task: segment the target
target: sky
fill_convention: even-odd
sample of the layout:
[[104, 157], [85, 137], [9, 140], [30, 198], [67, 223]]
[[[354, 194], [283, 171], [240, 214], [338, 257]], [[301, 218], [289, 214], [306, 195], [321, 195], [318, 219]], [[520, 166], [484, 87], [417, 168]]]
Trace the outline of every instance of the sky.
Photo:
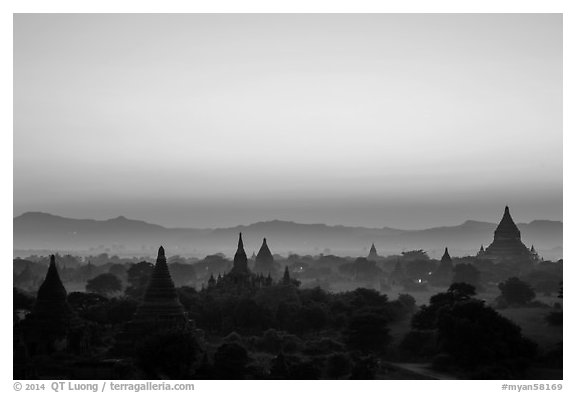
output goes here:
[[122, 215], [171, 227], [223, 227], [274, 219], [302, 222], [409, 229], [458, 224], [468, 219], [498, 222], [507, 203], [517, 223], [541, 219], [562, 220], [562, 15], [556, 14], [124, 14], [16, 14], [14, 22], [14, 217], [27, 211], [42, 211], [69, 217], [107, 219]]

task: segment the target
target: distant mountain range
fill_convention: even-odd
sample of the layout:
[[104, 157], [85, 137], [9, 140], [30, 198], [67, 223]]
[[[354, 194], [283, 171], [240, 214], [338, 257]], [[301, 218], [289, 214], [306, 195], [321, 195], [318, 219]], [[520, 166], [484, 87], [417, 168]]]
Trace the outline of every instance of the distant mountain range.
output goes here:
[[[232, 255], [236, 247], [238, 233], [242, 232], [247, 253], [257, 252], [265, 236], [273, 253], [286, 254], [290, 252], [305, 254], [329, 253], [352, 256], [366, 255], [373, 242], [380, 255], [388, 255], [406, 250], [423, 249], [432, 257], [439, 257], [444, 248], [448, 246], [454, 256], [474, 255], [482, 244], [486, 247], [491, 241], [497, 224], [477, 221], [466, 221], [462, 225], [431, 228], [422, 230], [402, 230], [390, 228], [370, 228], [343, 226], [330, 226], [322, 224], [304, 224], [277, 220], [255, 223], [250, 225], [216, 229], [168, 228], [158, 225], [122, 217], [106, 220], [74, 219], [38, 212], [27, 212], [13, 219], [14, 249], [15, 253], [42, 251], [74, 252], [84, 254], [105, 252], [122, 255], [151, 255], [159, 245], [165, 245], [168, 254], [203, 256], [219, 252]], [[553, 260], [562, 258], [563, 223], [559, 221], [538, 220], [525, 224], [517, 224], [525, 244], [529, 247], [533, 244], [543, 257]]]

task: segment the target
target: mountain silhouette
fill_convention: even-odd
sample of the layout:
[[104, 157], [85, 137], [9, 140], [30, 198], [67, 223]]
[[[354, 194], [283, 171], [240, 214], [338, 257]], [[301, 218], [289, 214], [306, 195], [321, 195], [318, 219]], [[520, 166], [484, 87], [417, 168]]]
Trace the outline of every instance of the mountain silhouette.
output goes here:
[[[122, 216], [108, 220], [76, 219], [38, 212], [29, 212], [13, 218], [14, 250], [46, 250], [80, 252], [108, 249], [113, 253], [126, 254], [148, 254], [160, 244], [164, 245], [171, 254], [190, 255], [203, 255], [220, 252], [231, 256], [235, 250], [235, 239], [239, 231], [243, 233], [247, 252], [258, 251], [264, 237], [268, 238], [268, 245], [273, 253], [290, 253], [308, 254], [329, 253], [354, 256], [367, 254], [370, 246], [374, 242], [381, 256], [412, 249], [423, 249], [438, 259], [446, 246], [455, 256], [474, 255], [482, 243], [486, 247], [492, 240], [496, 224], [469, 220], [459, 225], [438, 227], [416, 230], [404, 230], [385, 227], [373, 228], [318, 224], [305, 224], [288, 221], [274, 220], [226, 228], [208, 229], [182, 228], [168, 228], [143, 221], [129, 219]], [[562, 221], [536, 220], [526, 224], [518, 223], [524, 243], [529, 246], [533, 244], [542, 256], [552, 259], [562, 258], [562, 247], [563, 225]]]

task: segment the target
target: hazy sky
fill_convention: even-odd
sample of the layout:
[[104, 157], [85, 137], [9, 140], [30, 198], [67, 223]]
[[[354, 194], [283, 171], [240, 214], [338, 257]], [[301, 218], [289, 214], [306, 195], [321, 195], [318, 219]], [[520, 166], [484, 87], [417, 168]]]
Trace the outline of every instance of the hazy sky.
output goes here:
[[560, 14], [405, 15], [401, 14], [277, 15], [16, 15], [14, 19], [14, 216], [27, 211], [43, 211], [71, 217], [104, 219], [122, 215], [170, 226], [203, 227], [227, 226], [277, 218], [302, 222], [411, 228], [457, 224], [467, 219], [498, 221], [506, 203], [519, 223], [539, 219], [562, 219], [562, 18]]

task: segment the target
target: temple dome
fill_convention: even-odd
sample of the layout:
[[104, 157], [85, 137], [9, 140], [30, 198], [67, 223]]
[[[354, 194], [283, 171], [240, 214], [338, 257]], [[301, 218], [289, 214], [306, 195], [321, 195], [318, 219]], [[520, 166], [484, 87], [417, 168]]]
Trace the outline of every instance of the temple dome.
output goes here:
[[255, 262], [254, 271], [257, 273], [268, 274], [273, 273], [274, 267], [274, 259], [272, 254], [267, 244], [266, 238], [264, 238], [260, 249], [256, 257]]
[[521, 234], [518, 228], [514, 222], [510, 214], [509, 207], [506, 206], [503, 216], [494, 233], [494, 241], [479, 255], [483, 258], [498, 261], [510, 261], [522, 259], [531, 259], [531, 255], [529, 249], [521, 242]]

